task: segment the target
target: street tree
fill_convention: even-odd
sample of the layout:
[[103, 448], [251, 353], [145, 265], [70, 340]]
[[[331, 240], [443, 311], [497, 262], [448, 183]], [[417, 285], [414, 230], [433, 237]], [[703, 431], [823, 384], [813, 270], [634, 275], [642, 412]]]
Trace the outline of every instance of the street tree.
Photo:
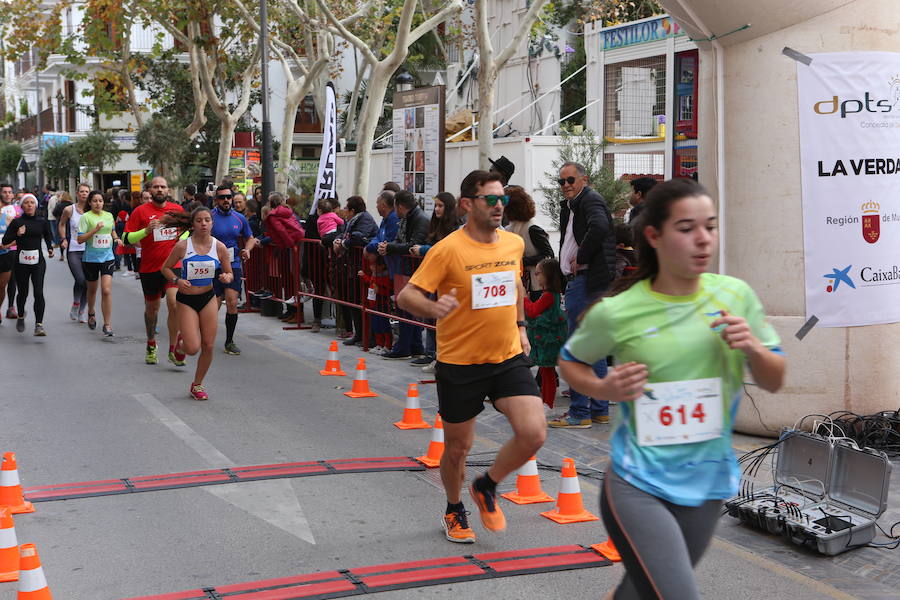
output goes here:
[[151, 117], [137, 132], [136, 136], [137, 158], [151, 165], [155, 174], [174, 180], [180, 172], [179, 168], [188, 152], [191, 141], [184, 128], [170, 118], [156, 114]]
[[477, 78], [478, 92], [479, 122], [478, 135], [479, 164], [483, 168], [488, 168], [493, 146], [494, 90], [499, 73], [520, 46], [530, 31], [542, 9], [548, 0], [533, 0], [528, 10], [520, 19], [518, 28], [509, 43], [499, 53], [494, 50], [489, 29], [488, 16], [489, 2], [474, 2], [475, 20], [475, 34], [479, 56], [479, 69]]
[[77, 177], [77, 172], [79, 165], [79, 160], [72, 143], [66, 142], [64, 143], [51, 144], [43, 150], [40, 159], [40, 166], [50, 179], [66, 182], [71, 177]]
[[604, 142], [592, 130], [585, 130], [580, 134], [575, 134], [563, 128], [561, 132], [557, 158], [551, 162], [550, 170], [543, 173], [545, 184], [539, 188], [549, 201], [541, 203], [541, 211], [552, 223], [555, 229], [559, 230], [559, 218], [561, 204], [564, 200], [560, 186], [556, 183], [561, 166], [567, 162], [576, 162], [584, 166], [590, 186], [602, 195], [611, 213], [615, 213], [627, 207], [631, 189], [628, 181], [616, 177], [612, 168], [604, 163]]
[[110, 166], [115, 164], [121, 156], [121, 151], [112, 131], [95, 129], [84, 136], [79, 138], [73, 143], [74, 151], [78, 158], [79, 165], [85, 167], [90, 170], [103, 171], [105, 166]]
[[[355, 164], [353, 194], [365, 196], [368, 192], [370, 161], [372, 145], [389, 84], [396, 71], [408, 56], [410, 45], [455, 14], [462, 10], [462, 0], [449, 0], [442, 2], [437, 12], [413, 28], [418, 0], [404, 0], [397, 10], [388, 12], [388, 17], [392, 22], [393, 33], [384, 46], [380, 57], [374, 53], [365, 40], [352, 33], [322, 0], [315, 0], [326, 20], [327, 27], [336, 35], [351, 43], [369, 64], [371, 69], [366, 88], [367, 94], [359, 118]], [[375, 11], [374, 18], [385, 18], [379, 11]], [[376, 9], [381, 9], [381, 3], [377, 3]]]
[[6, 179], [7, 177], [12, 178], [15, 176], [17, 166], [23, 155], [21, 146], [17, 143], [4, 140], [0, 140], [0, 177]]
[[[268, 46], [281, 65], [285, 80], [283, 123], [278, 156], [275, 185], [278, 192], [286, 193], [288, 182], [287, 174], [290, 164], [294, 125], [300, 105], [316, 86], [321, 74], [325, 71], [334, 52], [333, 36], [328, 31], [317, 31], [314, 25], [306, 19], [304, 13], [291, 10], [290, 6], [297, 6], [294, 0], [287, 0], [286, 5], [275, 5], [270, 13]], [[258, 20], [240, 0], [233, 0], [245, 22], [257, 36], [260, 32]]]

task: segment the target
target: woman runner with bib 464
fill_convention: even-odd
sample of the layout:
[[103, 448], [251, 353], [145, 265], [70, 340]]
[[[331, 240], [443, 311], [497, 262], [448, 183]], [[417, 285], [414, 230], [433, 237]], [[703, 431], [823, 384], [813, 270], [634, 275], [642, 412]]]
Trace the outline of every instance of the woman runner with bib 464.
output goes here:
[[[213, 351], [217, 330], [217, 313], [218, 305], [213, 292], [213, 279], [217, 278], [223, 284], [230, 284], [233, 278], [231, 263], [226, 246], [211, 236], [212, 216], [208, 207], [198, 207], [189, 214], [169, 212], [160, 219], [164, 227], [177, 227], [191, 232], [190, 236], [177, 242], [160, 271], [167, 281], [177, 285], [176, 301], [179, 306], [177, 315], [183, 351], [190, 356], [200, 352], [193, 382], [190, 388], [190, 396], [196, 400], [208, 400], [208, 396], [202, 384], [213, 358]], [[181, 276], [176, 276], [171, 268], [182, 260]]]
[[[711, 540], [723, 501], [736, 493], [740, 472], [731, 445], [732, 426], [741, 394], [745, 364], [759, 387], [774, 393], [781, 387], [786, 367], [775, 330], [767, 323], [761, 303], [749, 285], [736, 278], [706, 272], [719, 244], [715, 204], [702, 185], [680, 178], [657, 185], [648, 194], [642, 214], [634, 226], [640, 263], [634, 275], [619, 281], [610, 294], [590, 307], [560, 353], [559, 364], [563, 378], [580, 393], [619, 402], [611, 440], [611, 460], [599, 502], [606, 529], [622, 557], [627, 573], [617, 589], [606, 598], [691, 600], [701, 598], [693, 571]], [[595, 375], [590, 365], [612, 354], [619, 365], [602, 380]]]

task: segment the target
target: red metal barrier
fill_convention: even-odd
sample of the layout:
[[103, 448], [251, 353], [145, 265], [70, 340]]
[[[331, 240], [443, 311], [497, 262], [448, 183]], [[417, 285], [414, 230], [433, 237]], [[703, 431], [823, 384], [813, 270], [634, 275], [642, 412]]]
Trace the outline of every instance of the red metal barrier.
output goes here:
[[246, 288], [249, 293], [265, 289], [273, 292], [272, 299], [282, 302], [294, 297], [297, 310], [296, 326], [284, 329], [302, 329], [303, 319], [300, 298], [305, 297], [313, 299], [315, 312], [315, 301], [330, 302], [344, 312], [344, 317], [361, 325], [363, 350], [370, 348], [370, 324], [372, 316], [378, 316], [431, 329], [435, 328], [433, 321], [416, 317], [399, 309], [394, 301], [396, 295], [423, 259], [417, 256], [387, 257], [394, 279], [393, 297], [376, 296], [374, 300], [369, 300], [369, 286], [359, 272], [369, 272], [369, 261], [362, 246], [336, 250], [334, 246], [324, 247], [320, 240], [306, 239], [295, 248], [285, 249], [268, 246], [254, 249], [249, 260], [244, 263]]

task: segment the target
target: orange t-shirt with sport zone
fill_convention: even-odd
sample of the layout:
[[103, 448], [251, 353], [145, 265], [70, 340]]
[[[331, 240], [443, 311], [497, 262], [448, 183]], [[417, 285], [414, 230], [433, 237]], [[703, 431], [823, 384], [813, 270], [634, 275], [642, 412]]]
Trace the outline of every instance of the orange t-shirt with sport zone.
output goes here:
[[463, 229], [459, 229], [433, 246], [408, 282], [429, 293], [436, 293], [440, 297], [454, 289], [460, 306], [444, 318], [437, 321], [437, 357], [440, 362], [458, 365], [497, 364], [523, 353], [517, 321], [518, 286], [523, 270], [524, 241], [518, 235], [502, 230], [497, 231], [498, 239], [495, 243], [485, 244], [475, 240]]

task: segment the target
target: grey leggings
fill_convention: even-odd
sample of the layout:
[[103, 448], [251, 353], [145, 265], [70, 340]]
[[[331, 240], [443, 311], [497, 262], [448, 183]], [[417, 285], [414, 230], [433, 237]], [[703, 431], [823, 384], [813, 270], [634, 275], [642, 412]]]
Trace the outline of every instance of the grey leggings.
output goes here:
[[77, 303], [82, 307], [86, 307], [87, 283], [83, 268], [83, 251], [69, 251], [67, 254], [68, 265], [74, 279], [73, 296], [73, 303]]
[[600, 499], [600, 507], [604, 524], [621, 557], [627, 571], [614, 596], [616, 600], [648, 599], [658, 600], [699, 600], [700, 596], [693, 570], [711, 541], [717, 523], [722, 502], [717, 500], [708, 501], [697, 507], [676, 505], [640, 490], [623, 480], [610, 467], [607, 471]]

